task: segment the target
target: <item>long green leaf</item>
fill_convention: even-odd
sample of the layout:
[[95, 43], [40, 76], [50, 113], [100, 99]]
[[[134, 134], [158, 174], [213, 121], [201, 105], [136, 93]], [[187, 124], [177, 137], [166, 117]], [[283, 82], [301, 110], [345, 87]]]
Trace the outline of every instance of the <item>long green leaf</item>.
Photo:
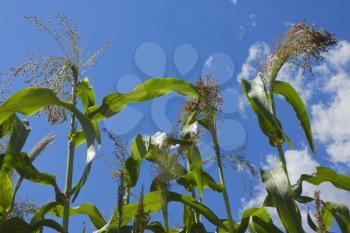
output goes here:
[[283, 168], [283, 164], [281, 162], [271, 171], [262, 171], [261, 173], [262, 179], [265, 185], [266, 190], [271, 197], [274, 204], [276, 208], [281, 221], [285, 228], [289, 233], [299, 233], [304, 232], [302, 225], [300, 212], [294, 200], [293, 192]]
[[314, 143], [312, 133], [311, 126], [308, 114], [306, 107], [303, 102], [298, 93], [291, 85], [285, 82], [276, 80], [275, 79], [273, 89], [273, 93], [275, 93], [284, 96], [288, 103], [291, 104], [298, 118], [303, 129], [311, 150], [315, 153]]
[[260, 233], [265, 232], [267, 233], [272, 232], [277, 233], [281, 233], [283, 232], [274, 225], [271, 217], [265, 208], [261, 207], [259, 208], [252, 208], [248, 209], [243, 212], [241, 221], [237, 233], [245, 233], [249, 225], [249, 228], [250, 232], [258, 232]]
[[133, 91], [125, 94], [119, 93], [113, 93], [108, 95], [104, 97], [102, 105], [93, 107], [89, 109], [89, 115], [91, 119], [96, 120], [100, 120], [111, 117], [121, 111], [128, 103], [141, 102], [149, 100], [168, 94], [172, 92], [176, 92], [180, 94], [185, 96], [198, 97], [198, 93], [192, 84], [185, 81], [180, 80], [173, 78], [153, 78], [155, 79], [150, 79], [136, 87]]
[[329, 182], [333, 184], [336, 188], [345, 190], [350, 191], [350, 177], [345, 174], [339, 174], [337, 173], [333, 170], [329, 168], [325, 167], [317, 167], [316, 169], [316, 173], [312, 175], [302, 174], [298, 182], [298, 185], [302, 185], [302, 182], [305, 181], [314, 185], [319, 185], [324, 182]]
[[[208, 187], [217, 192], [222, 192], [224, 187], [223, 186], [222, 184], [218, 184], [208, 173], [202, 170], [202, 175], [201, 173], [203, 183], [203, 187]], [[177, 182], [179, 184], [183, 186], [188, 190], [197, 184], [195, 179], [194, 176], [193, 172], [190, 171], [183, 176], [178, 179]]]
[[[69, 215], [71, 216], [78, 215], [84, 215], [88, 216], [91, 222], [95, 227], [97, 229], [99, 229], [105, 225], [106, 223], [104, 219], [99, 211], [95, 205], [88, 203], [75, 207], [71, 207], [69, 211]], [[49, 202], [43, 206], [38, 210], [36, 212], [32, 218], [31, 220], [31, 224], [34, 224], [40, 221], [45, 215], [49, 213], [53, 215], [61, 218], [63, 217], [63, 213], [64, 207], [61, 203], [57, 202]]]
[[191, 196], [181, 195], [177, 193], [173, 192], [168, 192], [167, 196], [167, 200], [170, 202], [174, 201], [175, 202], [179, 202], [184, 204], [188, 206], [197, 211], [206, 218], [214, 225], [226, 228], [222, 223], [220, 219], [207, 207], [192, 197]]

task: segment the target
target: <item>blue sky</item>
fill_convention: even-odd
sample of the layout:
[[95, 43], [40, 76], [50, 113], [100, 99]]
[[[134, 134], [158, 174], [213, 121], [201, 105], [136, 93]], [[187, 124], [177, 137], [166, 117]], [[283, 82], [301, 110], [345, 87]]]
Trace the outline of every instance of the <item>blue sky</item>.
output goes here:
[[[290, 108], [278, 100], [278, 112], [289, 136], [294, 140], [295, 150], [288, 151], [290, 167], [295, 173], [312, 172], [317, 163], [329, 166], [349, 174], [350, 156], [350, 131], [346, 121], [350, 116], [346, 107], [350, 97], [345, 88], [349, 86], [350, 34], [346, 24], [350, 19], [348, 12], [350, 1], [298, 1], [206, 0], [195, 0], [109, 1], [16, 1], [2, 0], [0, 6], [1, 53], [0, 71], [5, 72], [11, 67], [19, 64], [24, 52], [44, 49], [45, 54], [61, 54], [55, 42], [45, 34], [36, 31], [32, 25], [24, 20], [22, 16], [35, 15], [45, 20], [53, 20], [57, 13], [63, 13], [72, 18], [78, 27], [83, 45], [92, 52], [100, 47], [107, 39], [111, 38], [111, 45], [93, 68], [86, 73], [94, 87], [99, 103], [103, 96], [114, 91], [129, 91], [137, 84], [153, 76], [171, 76], [194, 82], [203, 74], [211, 73], [225, 95], [223, 111], [220, 115], [220, 136], [224, 153], [230, 147], [244, 145], [247, 158], [257, 166], [271, 167], [274, 162], [275, 149], [269, 146], [265, 137], [260, 131], [255, 117], [242, 100], [242, 92], [236, 77], [251, 78], [255, 76], [253, 61], [257, 51], [263, 52], [269, 43], [275, 43], [288, 25], [305, 19], [309, 23], [315, 23], [336, 34], [341, 43], [322, 65], [316, 67], [315, 78], [293, 71], [285, 70], [281, 78], [291, 81], [306, 100], [312, 119], [317, 147], [317, 156], [313, 157], [306, 147], [304, 136]], [[148, 103], [131, 105], [121, 114], [105, 123], [106, 127], [123, 135], [124, 140], [129, 141], [138, 133], [151, 135], [158, 131], [169, 130], [179, 111], [183, 98], [173, 94]], [[57, 133], [57, 140], [35, 164], [41, 170], [56, 174], [59, 184], [63, 187], [65, 174], [67, 125], [61, 125], [51, 128], [43, 118], [30, 117], [32, 132], [26, 146], [27, 151], [43, 136], [49, 132]], [[113, 211], [116, 200], [116, 185], [109, 177], [109, 164], [102, 159], [97, 159], [91, 174], [76, 203], [95, 202], [107, 220]], [[248, 196], [240, 174], [227, 168], [226, 175], [234, 216], [238, 221], [242, 206], [255, 204], [263, 193], [258, 182], [250, 184], [255, 187], [252, 198]], [[52, 189], [25, 182], [20, 193], [20, 197], [34, 200], [41, 205], [52, 198]], [[206, 191], [203, 201], [210, 207], [214, 207], [219, 217], [225, 217], [221, 196]], [[82, 147], [76, 154], [75, 179], [80, 176], [85, 161]], [[72, 217], [70, 232], [79, 232], [86, 218]], [[336, 192], [328, 185], [321, 188], [341, 200], [350, 201], [349, 194]], [[140, 184], [149, 184], [152, 173], [144, 166]], [[105, 137], [100, 152], [107, 156], [111, 151], [112, 145]], [[174, 210], [172, 224], [182, 223], [179, 210]], [[205, 138], [201, 148], [204, 153], [211, 153], [209, 141]], [[12, 91], [20, 89], [24, 86], [17, 82]], [[216, 178], [216, 169], [208, 165], [209, 170]], [[136, 187], [135, 198], [139, 191]]]

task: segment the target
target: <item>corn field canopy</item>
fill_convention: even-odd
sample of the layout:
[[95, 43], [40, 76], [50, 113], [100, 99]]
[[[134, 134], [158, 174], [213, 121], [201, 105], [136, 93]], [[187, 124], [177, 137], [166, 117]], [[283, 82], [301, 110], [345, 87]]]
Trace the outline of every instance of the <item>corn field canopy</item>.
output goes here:
[[211, 233], [307, 233], [350, 232], [350, 124], [350, 37], [346, 25], [350, 20], [348, 1], [327, 2], [298, 0], [266, 2], [233, 0], [175, 1], [89, 1], [29, 2], [16, 0], [4, 2], [0, 8], [0, 26], [1, 30], [0, 57], [0, 233]]

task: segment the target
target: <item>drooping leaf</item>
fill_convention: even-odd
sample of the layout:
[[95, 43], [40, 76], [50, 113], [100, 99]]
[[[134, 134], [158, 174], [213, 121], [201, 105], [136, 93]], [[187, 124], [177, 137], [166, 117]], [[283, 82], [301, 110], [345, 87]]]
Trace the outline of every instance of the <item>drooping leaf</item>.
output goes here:
[[155, 79], [150, 79], [136, 87], [133, 91], [125, 94], [119, 93], [113, 93], [108, 95], [104, 97], [102, 105], [98, 106], [91, 107], [89, 110], [89, 117], [94, 120], [100, 120], [111, 117], [121, 111], [128, 103], [141, 102], [149, 100], [168, 94], [172, 92], [176, 92], [180, 94], [185, 96], [198, 97], [198, 93], [192, 84], [185, 81], [180, 80], [173, 78], [153, 78]]
[[9, 97], [0, 107], [0, 125], [3, 123], [16, 112], [28, 116], [32, 115], [36, 113], [45, 107], [52, 105], [56, 105], [61, 106], [67, 109], [73, 113], [77, 118], [82, 126], [85, 137], [87, 141], [87, 154], [86, 158], [87, 160], [85, 169], [83, 174], [78, 184], [73, 190], [75, 193], [75, 198], [79, 191], [86, 181], [90, 171], [91, 167], [92, 160], [94, 159], [96, 153], [95, 151], [94, 144], [96, 137], [95, 131], [93, 126], [90, 120], [82, 113], [70, 103], [62, 100], [58, 99], [52, 91], [48, 89], [35, 87], [30, 87], [22, 90]]
[[[202, 172], [203, 187], [208, 187], [217, 192], [222, 192], [224, 187], [223, 186], [222, 184], [218, 184], [207, 172], [203, 171]], [[193, 172], [189, 172], [177, 180], [177, 183], [183, 186], [188, 190], [190, 189], [188, 188], [195, 186], [196, 184], [196, 182], [194, 178]]]
[[[69, 214], [70, 216], [79, 215], [84, 215], [88, 216], [91, 222], [97, 230], [98, 229], [99, 229], [105, 225], [106, 223], [104, 219], [99, 211], [95, 205], [88, 203], [75, 207], [70, 207]], [[38, 210], [36, 212], [32, 218], [31, 220], [31, 224], [34, 224], [38, 222], [48, 213], [61, 218], [63, 217], [64, 207], [61, 203], [57, 202], [49, 202], [43, 206]]]
[[245, 233], [249, 225], [249, 228], [250, 232], [268, 232], [281, 233], [283, 232], [274, 225], [271, 217], [265, 208], [261, 207], [259, 208], [252, 208], [248, 209], [243, 212], [241, 221], [239, 227], [237, 231], [239, 233]]
[[316, 168], [316, 173], [312, 175], [302, 174], [298, 182], [298, 186], [301, 186], [303, 181], [305, 181], [314, 185], [319, 185], [324, 182], [329, 182], [333, 184], [336, 188], [345, 190], [350, 191], [350, 177], [344, 174], [339, 174], [337, 173], [333, 170], [329, 168], [320, 166]]
[[283, 164], [281, 162], [271, 171], [262, 171], [261, 173], [262, 179], [266, 189], [272, 200], [277, 210], [280, 219], [286, 230], [290, 233], [299, 233], [304, 232], [302, 225], [300, 212], [298, 207], [295, 202], [293, 192], [283, 168]]
[[167, 196], [167, 200], [170, 202], [179, 202], [184, 204], [199, 212], [202, 215], [213, 224], [221, 227], [226, 228], [226, 227], [216, 215], [207, 207], [192, 197], [190, 196], [183, 195], [173, 192], [168, 192]]
[[326, 202], [325, 204], [324, 202], [324, 208], [325, 208], [332, 214], [338, 225], [342, 233], [349, 233], [350, 231], [350, 219], [349, 208], [344, 204], [334, 203], [330, 202]]
[[268, 96], [263, 79], [260, 75], [253, 80], [242, 80], [242, 86], [245, 94], [253, 110], [257, 115], [260, 127], [263, 132], [269, 139], [271, 145], [276, 146], [286, 141], [281, 125], [279, 121], [274, 114], [273, 111], [271, 102], [269, 100]]
[[291, 104], [298, 118], [303, 129], [309, 145], [314, 154], [315, 152], [314, 143], [312, 133], [311, 126], [308, 114], [306, 107], [303, 102], [298, 93], [293, 87], [293, 86], [285, 82], [276, 80], [274, 81], [273, 89], [272, 89], [274, 94], [275, 93], [284, 96], [288, 103]]

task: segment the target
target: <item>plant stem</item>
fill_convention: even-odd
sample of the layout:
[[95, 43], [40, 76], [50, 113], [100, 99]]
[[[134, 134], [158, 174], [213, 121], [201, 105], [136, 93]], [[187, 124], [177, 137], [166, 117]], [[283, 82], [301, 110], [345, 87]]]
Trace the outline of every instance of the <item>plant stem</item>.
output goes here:
[[218, 169], [219, 173], [220, 181], [224, 188], [223, 189], [223, 197], [225, 204], [227, 214], [229, 222], [229, 227], [230, 233], [234, 233], [234, 224], [232, 215], [231, 208], [227, 191], [226, 184], [224, 176], [223, 168], [221, 158], [220, 149], [218, 141], [218, 137], [217, 137], [215, 120], [214, 119], [209, 127], [210, 133], [211, 133], [215, 152], [218, 165]]
[[[70, 199], [72, 186], [73, 172], [74, 162], [74, 158], [75, 146], [72, 139], [69, 139], [68, 144], [68, 153], [67, 164], [66, 173], [65, 190], [65, 194], [67, 199], [64, 205], [63, 222], [63, 230], [68, 233], [69, 225], [69, 219]], [[77, 98], [77, 91], [76, 89], [78, 81], [78, 71], [77, 67], [73, 65], [72, 68], [73, 77], [72, 84], [72, 103], [74, 107], [76, 106]], [[70, 135], [72, 135], [76, 130], [76, 119], [73, 113], [71, 113], [70, 131]]]

